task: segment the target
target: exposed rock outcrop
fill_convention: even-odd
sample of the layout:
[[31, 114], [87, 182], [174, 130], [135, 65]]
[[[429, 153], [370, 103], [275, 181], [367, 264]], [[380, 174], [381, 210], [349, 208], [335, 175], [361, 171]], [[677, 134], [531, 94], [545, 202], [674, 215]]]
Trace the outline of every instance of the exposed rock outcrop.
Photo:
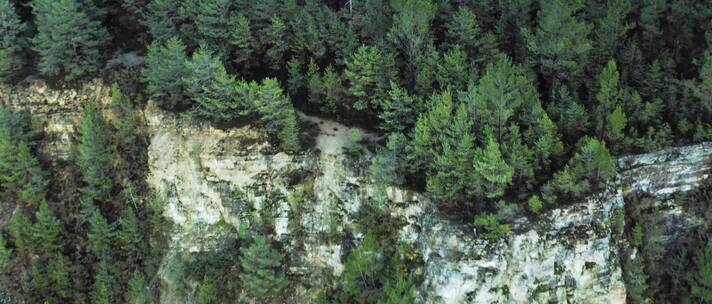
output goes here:
[[[289, 303], [310, 303], [317, 290], [338, 281], [347, 253], [362, 237], [356, 215], [362, 206], [376, 194], [376, 188], [366, 171], [369, 155], [353, 158], [342, 153], [350, 127], [308, 116], [318, 127], [317, 149], [294, 155], [277, 152], [260, 129], [249, 126], [222, 129], [164, 112], [149, 104], [144, 112], [150, 135], [148, 182], [166, 202], [165, 213], [176, 225], [171, 251], [166, 255], [161, 273], [165, 277], [181, 252], [201, 252], [210, 250], [235, 231], [224, 227], [238, 227], [257, 217], [268, 217], [274, 230], [271, 236], [280, 242], [287, 256], [289, 277], [295, 281], [290, 287]], [[651, 196], [648, 208], [660, 209], [668, 237], [699, 223], [697, 216], [688, 213], [675, 202], [675, 194], [693, 189], [711, 174], [712, 143], [666, 150], [655, 153], [622, 157], [618, 162], [619, 177], [605, 193], [549, 211], [533, 221], [522, 219], [516, 222], [512, 234], [496, 243], [480, 240], [471, 226], [455, 222], [439, 214], [427, 197], [405, 189], [387, 188], [385, 206], [392, 215], [403, 220], [399, 238], [419, 248], [423, 261], [423, 281], [419, 287], [418, 303], [624, 303], [626, 293], [619, 264], [618, 249], [625, 241], [616, 238], [616, 215], [626, 203], [625, 198], [634, 194]], [[47, 158], [61, 160], [69, 159], [74, 137], [74, 129], [84, 101], [92, 99], [108, 102], [109, 88], [96, 81], [75, 90], [51, 90], [39, 81], [22, 90], [0, 88], [0, 102], [15, 108], [28, 109], [38, 118], [48, 136], [40, 148]], [[168, 284], [161, 297], [165, 303], [190, 302], [192, 290], [177, 290]], [[308, 198], [298, 204], [289, 200], [298, 186], [306, 190]]]
[[[324, 284], [334, 284], [327, 277], [337, 278], [343, 269], [343, 263], [350, 240], [359, 240], [362, 232], [355, 225], [355, 215], [362, 204], [374, 195], [375, 188], [364, 171], [369, 157], [353, 160], [340, 153], [347, 127], [331, 122], [307, 118], [322, 125], [317, 141], [321, 150], [294, 155], [273, 152], [264, 135], [248, 127], [223, 131], [172, 117], [156, 110], [146, 112], [154, 129], [149, 153], [151, 173], [149, 180], [168, 200], [166, 212], [181, 228], [175, 239], [177, 246], [187, 250], [206, 250], [210, 239], [220, 235], [206, 232], [206, 227], [222, 221], [237, 225], [248, 217], [244, 212], [268, 207], [274, 219], [274, 237], [284, 243], [289, 255], [290, 276], [297, 279], [291, 301], [309, 302], [314, 291]], [[643, 155], [620, 158], [620, 179], [606, 191], [587, 200], [549, 211], [534, 222], [519, 221], [511, 235], [495, 243], [480, 240], [470, 226], [459, 224], [442, 217], [425, 197], [413, 192], [392, 188], [388, 188], [388, 208], [394, 216], [401, 217], [406, 224], [401, 230], [401, 240], [416, 244], [422, 253], [424, 280], [419, 288], [418, 302], [426, 303], [624, 303], [626, 296], [618, 254], [618, 240], [614, 233], [615, 212], [624, 206], [624, 194], [634, 191], [647, 191], [660, 197], [694, 188], [708, 173], [712, 150], [709, 143]], [[315, 198], [294, 210], [287, 199], [295, 184], [294, 175], [308, 179]], [[243, 194], [242, 205], [234, 207], [225, 194], [226, 189], [236, 189]], [[329, 238], [329, 234], [346, 235], [340, 241]]]
[[83, 84], [80, 88], [52, 89], [44, 81], [38, 80], [31, 81], [27, 86], [7, 87], [0, 84], [0, 103], [17, 110], [29, 110], [41, 125], [45, 135], [39, 150], [46, 159], [54, 161], [64, 161], [69, 159], [74, 141], [75, 128], [81, 113], [83, 103], [94, 99], [106, 105], [110, 98], [111, 87], [96, 79]]

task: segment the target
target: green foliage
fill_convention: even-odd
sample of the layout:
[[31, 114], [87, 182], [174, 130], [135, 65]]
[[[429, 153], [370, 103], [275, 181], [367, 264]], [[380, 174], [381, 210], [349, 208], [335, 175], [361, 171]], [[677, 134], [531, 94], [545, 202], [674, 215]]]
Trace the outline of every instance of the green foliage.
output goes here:
[[498, 52], [496, 47], [497, 41], [493, 35], [484, 33], [479, 26], [478, 21], [474, 13], [469, 9], [464, 6], [460, 6], [454, 15], [446, 24], [447, 29], [445, 33], [448, 41], [453, 45], [458, 45], [467, 53], [467, 57], [484, 66], [487, 64], [495, 62], [495, 57]]
[[488, 137], [485, 147], [477, 152], [477, 158], [474, 164], [475, 171], [479, 173], [486, 182], [484, 183], [485, 191], [485, 196], [489, 198], [496, 198], [502, 196], [505, 188], [510, 182], [512, 178], [513, 172], [512, 168], [503, 160], [498, 144], [493, 137]]
[[386, 132], [403, 132], [413, 126], [418, 118], [417, 115], [419, 106], [418, 103], [413, 96], [409, 95], [405, 89], [399, 86], [395, 82], [391, 82], [386, 97], [378, 101], [378, 106], [382, 109], [378, 116], [381, 120], [381, 128]]
[[114, 185], [114, 180], [112, 175], [113, 169], [113, 154], [110, 129], [103, 116], [101, 105], [95, 101], [90, 101], [85, 104], [82, 112], [82, 116], [77, 127], [78, 139], [78, 153], [76, 161], [81, 172], [84, 185], [81, 189], [82, 199], [85, 203], [99, 202], [98, 203], [111, 201], [111, 192]]
[[398, 274], [396, 279], [394, 279], [387, 281], [384, 287], [384, 299], [378, 301], [379, 304], [409, 304], [415, 302], [416, 292], [416, 288], [410, 278], [405, 276], [401, 274]]
[[155, 102], [160, 106], [166, 109], [174, 109], [184, 104], [185, 94], [183, 78], [187, 76], [190, 71], [186, 65], [186, 48], [180, 39], [174, 37], [162, 43], [155, 41], [148, 47], [148, 53], [145, 66], [141, 74], [142, 81], [146, 83], [146, 91]]
[[708, 243], [704, 248], [700, 249], [697, 258], [696, 268], [693, 272], [689, 274], [689, 279], [691, 286], [691, 293], [693, 297], [704, 303], [712, 302], [712, 243]]
[[38, 69], [45, 75], [54, 77], [63, 75], [66, 80], [73, 80], [96, 73], [101, 66], [101, 49], [107, 45], [110, 38], [109, 34], [98, 19], [92, 13], [97, 10], [92, 2], [87, 2], [75, 0], [37, 0], [32, 2], [33, 13], [37, 27], [37, 35], [32, 39], [33, 49], [39, 56]]
[[103, 257], [107, 256], [113, 252], [115, 241], [115, 226], [107, 222], [107, 221], [98, 209], [95, 209], [90, 218], [89, 217], [90, 230], [87, 235], [90, 245], [92, 253], [97, 257]]
[[219, 303], [219, 297], [216, 292], [213, 286], [213, 283], [206, 274], [203, 280], [200, 284], [198, 291], [198, 304], [215, 304]]
[[540, 214], [544, 206], [543, 203], [539, 197], [540, 196], [534, 195], [528, 199], [527, 203], [530, 210], [532, 212], [535, 214]]
[[484, 231], [478, 233], [478, 235], [487, 240], [491, 241], [495, 241], [500, 239], [510, 233], [511, 230], [508, 224], [501, 224], [498, 219], [496, 215], [491, 213], [483, 213], [477, 215], [474, 220], [474, 226]]
[[18, 15], [13, 1], [7, 0], [0, 0], [0, 79], [7, 82], [17, 77], [26, 62], [24, 51], [28, 43], [27, 38], [23, 35], [26, 30], [26, 25], [20, 19]]
[[134, 271], [128, 284], [128, 292], [127, 299], [129, 304], [147, 304], [151, 303], [151, 300], [144, 275], [139, 270]]
[[35, 222], [32, 227], [32, 238], [37, 247], [38, 251], [47, 254], [58, 252], [62, 245], [61, 234], [61, 229], [60, 222], [49, 209], [49, 208], [46, 202], [42, 202], [35, 214]]
[[405, 78], [408, 84], [408, 89], [413, 90], [415, 83], [415, 74], [417, 70], [416, 63], [416, 58], [423, 50], [429, 40], [431, 23], [435, 15], [437, 8], [436, 4], [429, 0], [398, 0], [390, 2], [396, 13], [393, 20], [393, 24], [388, 34], [389, 40], [398, 48], [399, 48], [406, 59], [407, 67]]
[[243, 284], [243, 289], [253, 298], [257, 300], [266, 300], [280, 295], [288, 283], [282, 269], [282, 261], [284, 256], [272, 246], [271, 242], [264, 236], [260, 234], [255, 234], [252, 238], [250, 245], [240, 251], [240, 255], [239, 259], [242, 270], [240, 277]]
[[343, 149], [346, 154], [353, 156], [357, 156], [361, 155], [363, 151], [363, 146], [362, 148], [361, 142], [363, 138], [362, 132], [358, 129], [352, 129], [348, 131], [347, 138], [347, 142], [344, 146]]
[[375, 302], [380, 286], [380, 278], [382, 278], [383, 262], [384, 258], [382, 252], [381, 245], [375, 237], [373, 233], [369, 231], [364, 237], [360, 245], [350, 253], [346, 260], [342, 276], [343, 288], [344, 293], [357, 303], [366, 303]]
[[646, 298], [644, 294], [648, 286], [647, 280], [648, 278], [644, 270], [644, 264], [641, 257], [627, 259], [626, 263], [624, 266], [624, 278], [626, 285], [627, 298], [634, 303], [644, 303]]
[[195, 52], [190, 60], [186, 62], [186, 67], [188, 71], [187, 75], [183, 77], [183, 85], [186, 91], [186, 95], [193, 103], [192, 114], [197, 116], [214, 122], [221, 123], [229, 122], [237, 118], [244, 117], [249, 109], [241, 102], [236, 97], [236, 81], [234, 77], [229, 75], [219, 58], [204, 45]]
[[579, 0], [574, 1], [558, 0], [541, 2], [541, 9], [537, 16], [537, 27], [534, 33], [525, 28], [522, 33], [526, 40], [529, 51], [537, 58], [540, 72], [556, 87], [559, 82], [574, 82], [583, 70], [588, 54], [592, 48], [592, 44], [588, 37], [592, 26], [577, 16], [583, 7], [583, 1]]
[[358, 111], [363, 111], [368, 109], [374, 107], [377, 101], [384, 99], [390, 83], [394, 79], [392, 59], [387, 58], [378, 48], [364, 45], [361, 45], [346, 63], [344, 74], [345, 78], [349, 83], [348, 93], [356, 99], [352, 107]]

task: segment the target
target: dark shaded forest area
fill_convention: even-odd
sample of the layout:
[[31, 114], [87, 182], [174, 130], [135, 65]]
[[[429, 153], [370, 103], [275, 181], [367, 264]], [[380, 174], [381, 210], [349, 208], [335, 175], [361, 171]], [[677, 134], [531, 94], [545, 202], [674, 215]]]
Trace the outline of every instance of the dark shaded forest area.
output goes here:
[[[87, 101], [77, 130], [77, 152], [59, 175], [38, 157], [37, 143], [41, 136], [28, 113], [0, 110], [0, 195], [12, 217], [0, 240], [0, 264], [3, 286], [29, 303], [149, 303], [160, 298], [156, 273], [165, 247], [169, 226], [145, 183], [147, 136], [136, 113], [149, 99], [165, 110], [186, 114], [222, 127], [253, 122], [266, 130], [277, 147], [292, 154], [311, 149], [303, 139], [298, 111], [363, 126], [383, 136], [379, 147], [374, 148], [370, 171], [375, 184], [400, 186], [426, 192], [444, 213], [482, 229], [485, 238], [496, 239], [510, 231], [508, 222], [518, 215], [534, 217], [548, 209], [576, 201], [604, 188], [615, 175], [614, 156], [652, 151], [666, 147], [712, 140], [712, 2], [688, 0], [550, 0], [352, 0], [348, 1], [284, 0], [0, 0], [0, 78], [8, 85], [21, 85], [38, 76], [56, 87], [73, 87], [95, 77], [114, 85], [110, 106]], [[191, 263], [202, 303], [221, 303], [244, 292], [253, 299], [277, 299], [289, 284], [280, 267], [282, 257], [269, 238], [260, 234], [242, 236], [231, 252]], [[391, 231], [369, 231], [361, 245], [348, 256], [342, 285], [321, 295], [325, 303], [412, 303], [416, 277], [408, 272], [406, 253], [392, 245]], [[665, 270], [657, 268], [659, 257], [646, 257], [625, 268], [630, 302], [686, 300], [692, 303], [712, 303], [712, 245], [707, 245], [707, 229], [677, 246], [685, 249], [680, 263], [667, 262]], [[634, 217], [627, 220], [633, 243], [642, 246], [646, 220]], [[688, 198], [696, 202], [709, 201], [709, 185]], [[350, 154], [359, 155], [364, 152], [356, 135]], [[378, 223], [384, 215], [374, 212], [362, 221]], [[380, 260], [363, 252], [382, 252]]]

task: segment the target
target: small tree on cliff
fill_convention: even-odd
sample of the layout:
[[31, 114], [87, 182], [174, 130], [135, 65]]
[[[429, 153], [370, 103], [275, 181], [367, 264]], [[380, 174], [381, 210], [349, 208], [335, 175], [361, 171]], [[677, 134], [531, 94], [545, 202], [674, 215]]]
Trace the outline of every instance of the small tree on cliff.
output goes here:
[[246, 249], [241, 251], [239, 259], [243, 271], [240, 276], [245, 290], [254, 298], [260, 300], [272, 298], [280, 293], [287, 285], [287, 281], [281, 267], [284, 256], [278, 251], [274, 249], [267, 238], [261, 234], [257, 234], [252, 237], [252, 242]]

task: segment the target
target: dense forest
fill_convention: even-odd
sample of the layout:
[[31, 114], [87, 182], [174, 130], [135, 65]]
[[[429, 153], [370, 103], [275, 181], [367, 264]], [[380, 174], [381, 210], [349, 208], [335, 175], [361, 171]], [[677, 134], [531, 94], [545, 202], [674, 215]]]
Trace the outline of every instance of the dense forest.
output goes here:
[[[42, 135], [28, 113], [0, 108], [0, 197], [9, 220], [0, 237], [0, 268], [3, 289], [28, 303], [151, 303], [159, 300], [160, 282], [155, 278], [171, 226], [161, 215], [161, 204], [145, 185], [147, 137], [135, 112], [150, 100], [161, 108], [225, 127], [250, 123], [266, 129], [276, 147], [291, 154], [311, 149], [303, 134], [299, 111], [357, 125], [382, 135], [369, 167], [375, 184], [400, 186], [426, 192], [445, 214], [485, 231], [485, 238], [496, 239], [510, 231], [508, 222], [518, 216], [535, 217], [548, 209], [582, 199], [604, 188], [616, 172], [614, 156], [654, 151], [666, 147], [712, 140], [712, 2], [689, 0], [321, 0], [0, 0], [0, 76], [6, 85], [19, 86], [38, 76], [56, 87], [72, 87], [95, 77], [114, 85], [110, 106], [88, 100], [77, 128], [77, 146], [71, 162], [58, 170], [39, 157], [36, 144]], [[654, 233], [645, 217], [630, 209], [620, 231], [645, 257], [623, 262], [629, 301], [712, 303], [712, 243], [707, 243], [708, 230], [701, 228], [674, 245], [685, 249], [670, 260], [643, 235]], [[199, 285], [199, 303], [222, 303], [245, 295], [258, 301], [278, 298], [290, 284], [281, 267], [282, 254], [263, 229], [236, 232], [235, 243], [224, 252], [193, 259], [185, 266]], [[416, 276], [408, 271], [408, 253], [395, 246], [390, 226], [373, 228], [388, 215], [364, 211], [364, 241], [348, 255], [341, 285], [320, 295], [319, 301], [326, 303], [412, 303]], [[687, 206], [707, 215], [710, 185], [686, 197]], [[357, 133], [350, 154], [362, 154]], [[294, 201], [310, 193], [295, 191]]]

